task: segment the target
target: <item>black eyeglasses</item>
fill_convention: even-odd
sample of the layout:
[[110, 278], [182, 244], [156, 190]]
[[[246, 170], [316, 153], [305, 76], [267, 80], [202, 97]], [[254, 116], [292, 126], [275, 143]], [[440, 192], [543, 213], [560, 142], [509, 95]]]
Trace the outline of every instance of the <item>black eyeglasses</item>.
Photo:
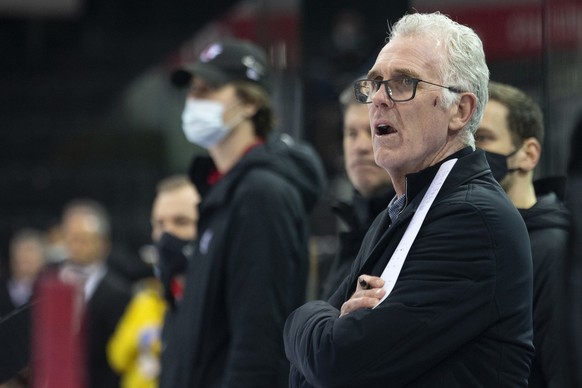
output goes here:
[[411, 100], [415, 98], [418, 83], [422, 82], [432, 85], [444, 88], [456, 93], [462, 93], [462, 91], [454, 87], [441, 85], [415, 78], [409, 77], [403, 77], [387, 80], [359, 80], [354, 83], [355, 98], [360, 103], [371, 103], [372, 96], [379, 91], [381, 85], [384, 85], [388, 96], [393, 102], [402, 102]]

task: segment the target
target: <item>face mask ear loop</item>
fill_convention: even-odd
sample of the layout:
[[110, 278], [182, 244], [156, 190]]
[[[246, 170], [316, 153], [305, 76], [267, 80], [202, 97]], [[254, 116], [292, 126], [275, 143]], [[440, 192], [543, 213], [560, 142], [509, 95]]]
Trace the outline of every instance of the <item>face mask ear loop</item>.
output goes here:
[[236, 127], [240, 124], [246, 120], [246, 119], [241, 113], [238, 118], [239, 119], [231, 119], [231, 121], [227, 122], [224, 123], [224, 125], [229, 131]]
[[[229, 131], [231, 130], [243, 122], [247, 119], [244, 115], [240, 114], [237, 120], [233, 118], [228, 122], [224, 122], [224, 125], [226, 129], [227, 127]], [[224, 108], [224, 112], [225, 112], [243, 104], [243, 102], [241, 101], [237, 101], [229, 106]]]
[[506, 154], [506, 158], [509, 158], [515, 155], [521, 148], [522, 147], [520, 147], [516, 149], [507, 155]]
[[[506, 160], [511, 157], [518, 153], [522, 146], [520, 146], [510, 153], [511, 154], [506, 155]], [[518, 171], [522, 170], [521, 169], [517, 167], [518, 168], [508, 168], [506, 174], [512, 173]]]
[[507, 170], [507, 174], [513, 173], [514, 172], [522, 170], [519, 168], [511, 168]]

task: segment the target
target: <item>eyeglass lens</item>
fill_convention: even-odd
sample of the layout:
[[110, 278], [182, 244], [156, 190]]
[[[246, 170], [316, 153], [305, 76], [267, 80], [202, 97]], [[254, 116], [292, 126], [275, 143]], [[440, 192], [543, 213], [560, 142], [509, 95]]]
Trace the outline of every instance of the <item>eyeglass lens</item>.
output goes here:
[[359, 102], [370, 103], [373, 95], [376, 94], [383, 83], [389, 97], [394, 101], [405, 101], [413, 98], [417, 81], [408, 78], [403, 79], [396, 79], [383, 81], [365, 80], [357, 81], [355, 85], [355, 90], [356, 98]]

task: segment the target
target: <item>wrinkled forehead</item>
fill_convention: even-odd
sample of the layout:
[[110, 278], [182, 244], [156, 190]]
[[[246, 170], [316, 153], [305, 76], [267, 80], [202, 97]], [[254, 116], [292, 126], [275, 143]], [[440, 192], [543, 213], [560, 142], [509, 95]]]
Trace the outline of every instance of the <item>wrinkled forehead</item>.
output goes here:
[[409, 76], [434, 81], [438, 81], [440, 67], [445, 58], [445, 51], [442, 42], [432, 36], [426, 35], [397, 36], [391, 40], [383, 47], [378, 56], [374, 65], [368, 74], [369, 79], [387, 79], [399, 76]]

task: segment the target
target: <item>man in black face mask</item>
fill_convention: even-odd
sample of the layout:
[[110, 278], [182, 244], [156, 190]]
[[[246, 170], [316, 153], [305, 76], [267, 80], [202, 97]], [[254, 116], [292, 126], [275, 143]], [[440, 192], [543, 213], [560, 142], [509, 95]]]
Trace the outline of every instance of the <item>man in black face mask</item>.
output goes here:
[[561, 289], [563, 282], [562, 268], [568, 253], [568, 242], [570, 230], [569, 214], [561, 198], [564, 192], [565, 180], [545, 179], [534, 182], [534, 171], [540, 159], [544, 134], [543, 115], [539, 106], [523, 92], [511, 86], [490, 81], [489, 90], [489, 100], [485, 108], [481, 124], [475, 135], [477, 146], [485, 150], [494, 176], [500, 183], [524, 219], [530, 236], [534, 271], [534, 299], [533, 318], [535, 355], [529, 380], [529, 387], [564, 387], [569, 386], [565, 380], [567, 364], [563, 350], [564, 332], [563, 307]]
[[154, 256], [143, 256], [145, 260], [154, 262], [156, 278], [144, 278], [134, 285], [136, 291], [108, 344], [108, 359], [113, 368], [120, 374], [122, 387], [158, 387], [159, 382], [167, 376], [159, 373], [168, 367], [160, 364], [160, 350], [168, 347], [168, 332], [162, 333], [162, 326], [175, 319], [176, 307], [181, 301], [187, 262], [192, 249], [197, 232], [199, 194], [197, 189], [186, 175], [176, 174], [164, 178], [158, 183], [151, 211], [151, 237], [156, 249]]

